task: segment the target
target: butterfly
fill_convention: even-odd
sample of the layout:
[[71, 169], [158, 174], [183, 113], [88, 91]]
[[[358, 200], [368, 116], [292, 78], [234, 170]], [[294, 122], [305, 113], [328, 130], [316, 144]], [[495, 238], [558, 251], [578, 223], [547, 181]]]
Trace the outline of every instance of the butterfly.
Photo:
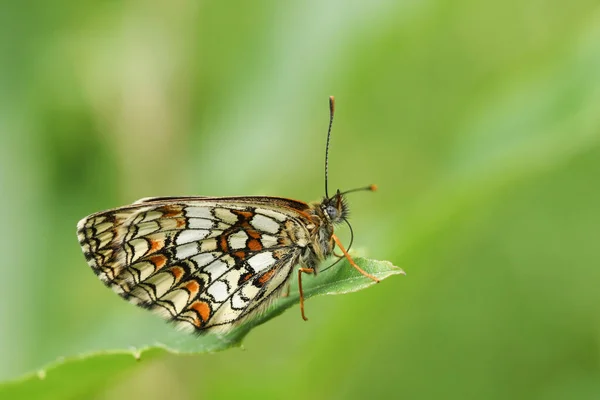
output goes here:
[[273, 300], [284, 294], [297, 266], [301, 316], [305, 320], [302, 274], [317, 274], [320, 263], [333, 254], [336, 246], [350, 264], [362, 274], [375, 281], [380, 281], [357, 266], [334, 232], [334, 227], [344, 221], [348, 226], [348, 206], [344, 196], [348, 193], [361, 190], [375, 191], [375, 185], [328, 195], [328, 155], [335, 105], [333, 95], [329, 100], [330, 115], [325, 158], [325, 196], [322, 200], [309, 203], [285, 198], [258, 196], [218, 197], [158, 197], [141, 199], [130, 205], [95, 213], [79, 221], [77, 228], [78, 239], [88, 264], [103, 283], [130, 302], [153, 311], [176, 324], [179, 328], [200, 334], [211, 332], [225, 333], [265, 310]]

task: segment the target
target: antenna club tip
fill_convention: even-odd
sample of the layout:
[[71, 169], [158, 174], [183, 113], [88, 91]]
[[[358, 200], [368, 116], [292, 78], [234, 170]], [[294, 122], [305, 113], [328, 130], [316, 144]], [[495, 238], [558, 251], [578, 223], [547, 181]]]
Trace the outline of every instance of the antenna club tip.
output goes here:
[[329, 101], [331, 114], [332, 113], [335, 111], [335, 97], [333, 96], [329, 96]]
[[378, 186], [376, 184], [372, 184], [369, 186], [369, 190], [372, 191], [376, 191], [378, 190]]

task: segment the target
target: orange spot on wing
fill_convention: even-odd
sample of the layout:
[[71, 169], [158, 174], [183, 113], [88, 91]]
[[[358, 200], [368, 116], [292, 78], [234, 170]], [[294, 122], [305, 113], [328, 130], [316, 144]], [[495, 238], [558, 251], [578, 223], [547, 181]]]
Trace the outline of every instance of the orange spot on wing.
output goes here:
[[238, 251], [232, 254], [237, 258], [242, 259], [242, 260], [246, 258], [246, 253], [243, 251]]
[[176, 266], [170, 268], [170, 272], [174, 275], [175, 279], [178, 280], [184, 275], [185, 271], [183, 268]]
[[255, 230], [247, 223], [246, 223], [242, 225], [242, 227], [243, 229], [250, 238], [255, 239], [260, 239], [262, 235], [261, 234], [261, 233]]
[[261, 276], [258, 280], [258, 283], [262, 286], [272, 278], [276, 271], [276, 269], [274, 268], [272, 268]]
[[186, 226], [186, 222], [187, 222], [185, 218], [175, 218], [177, 228], [181, 228]]
[[298, 213], [308, 220], [309, 221], [313, 221], [313, 216], [307, 212], [301, 210], [295, 209], [293, 210]]
[[193, 318], [192, 324], [198, 328], [200, 328], [202, 326], [202, 322], [197, 316]]
[[150, 248], [149, 253], [153, 253], [163, 248], [164, 246], [164, 241], [160, 240], [148, 239], [150, 244]]
[[228, 239], [228, 235], [224, 234], [219, 237], [219, 242], [220, 250], [225, 253], [227, 253], [229, 250], [227, 239]]
[[200, 286], [197, 281], [193, 280], [188, 282], [182, 287], [185, 287], [190, 293], [190, 297], [192, 297], [192, 298], [196, 296], [200, 289]]
[[254, 215], [254, 213], [249, 211], [237, 210], [232, 210], [230, 211], [236, 215], [241, 216], [244, 220], [248, 220], [252, 218]]
[[252, 239], [248, 241], [247, 245], [250, 250], [254, 251], [258, 251], [262, 250], [263, 247], [259, 240], [256, 239]]
[[246, 282], [247, 281], [254, 276], [254, 274], [250, 272], [248, 272], [240, 277], [240, 283]]
[[155, 269], [160, 269], [165, 266], [168, 260], [167, 259], [164, 254], [157, 254], [152, 256], [148, 257], [148, 261], [150, 261], [157, 268]]
[[211, 312], [209, 304], [203, 301], [196, 301], [190, 305], [190, 309], [194, 310], [199, 316], [202, 321], [200, 322], [205, 322], [210, 318], [210, 314]]
[[169, 205], [158, 208], [157, 211], [162, 213], [164, 218], [170, 218], [181, 217], [182, 215], [183, 210], [181, 206], [173, 205]]

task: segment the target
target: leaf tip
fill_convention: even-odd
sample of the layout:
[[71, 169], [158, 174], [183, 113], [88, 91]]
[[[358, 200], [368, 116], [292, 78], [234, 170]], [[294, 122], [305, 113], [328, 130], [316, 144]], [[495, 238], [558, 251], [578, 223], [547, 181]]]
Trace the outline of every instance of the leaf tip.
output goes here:
[[389, 273], [389, 275], [398, 274], [406, 276], [406, 272], [401, 268], [393, 264], [392, 262], [388, 261], [379, 261], [380, 263], [385, 264], [388, 269]]

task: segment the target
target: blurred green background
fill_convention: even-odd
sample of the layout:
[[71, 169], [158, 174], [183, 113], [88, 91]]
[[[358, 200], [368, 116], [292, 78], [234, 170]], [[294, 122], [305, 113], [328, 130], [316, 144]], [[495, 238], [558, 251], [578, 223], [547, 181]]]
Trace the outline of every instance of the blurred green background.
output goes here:
[[0, 379], [11, 379], [60, 358], [96, 350], [126, 348], [152, 338], [156, 317], [125, 303], [96, 280], [81, 254], [75, 234], [76, 221], [90, 213], [156, 195], [275, 195], [310, 201], [323, 196], [323, 159], [329, 94], [338, 99], [330, 159], [330, 185], [341, 190], [376, 182], [381, 191], [350, 196], [355, 246], [374, 259], [389, 259], [409, 274], [352, 295], [314, 298], [306, 304], [310, 322], [303, 323], [296, 308], [250, 332], [243, 349], [193, 356], [162, 355], [96, 385], [83, 398], [156, 398], [207, 399], [228, 397], [321, 399], [374, 398], [439, 399], [600, 399], [600, 264], [599, 259], [600, 187], [600, 5], [597, 0], [456, 1], [321, 1], [287, 2], [134, 1], [82, 2], [62, 0], [37, 5], [14, 1], [3, 5], [0, 17], [0, 240]]

